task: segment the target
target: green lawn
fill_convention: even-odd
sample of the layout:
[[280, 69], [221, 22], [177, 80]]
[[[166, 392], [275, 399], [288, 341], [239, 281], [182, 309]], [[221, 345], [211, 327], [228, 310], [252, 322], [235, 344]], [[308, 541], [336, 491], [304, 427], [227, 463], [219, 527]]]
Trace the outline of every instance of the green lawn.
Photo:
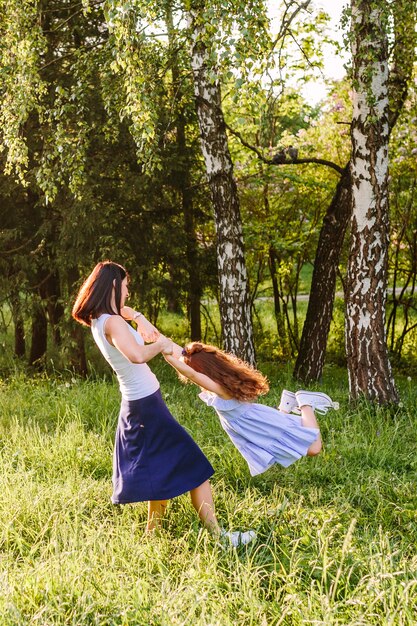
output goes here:
[[[278, 625], [415, 625], [417, 613], [417, 526], [416, 381], [400, 380], [403, 406], [393, 415], [364, 404], [356, 408], [348, 406], [346, 372], [334, 366], [326, 368], [323, 389], [340, 402], [341, 409], [320, 418], [325, 448], [320, 457], [303, 459], [286, 470], [276, 467], [252, 479], [245, 463], [221, 429], [214, 412], [198, 400], [196, 387], [181, 385], [162, 359], [154, 361], [167, 404], [204, 450], [217, 471], [212, 479], [218, 516], [223, 525], [235, 529], [256, 529], [259, 540], [243, 549], [222, 548], [200, 525], [186, 495], [171, 502], [163, 531], [156, 536], [145, 537], [146, 504], [115, 507], [110, 503], [112, 443], [120, 398], [115, 384], [107, 381], [16, 376], [0, 384], [0, 512], [1, 524], [0, 626], [55, 625], [261, 626]], [[270, 405], [277, 402], [282, 386], [291, 387], [290, 370], [277, 371], [270, 363], [261, 366], [272, 382], [272, 392], [262, 400]]]

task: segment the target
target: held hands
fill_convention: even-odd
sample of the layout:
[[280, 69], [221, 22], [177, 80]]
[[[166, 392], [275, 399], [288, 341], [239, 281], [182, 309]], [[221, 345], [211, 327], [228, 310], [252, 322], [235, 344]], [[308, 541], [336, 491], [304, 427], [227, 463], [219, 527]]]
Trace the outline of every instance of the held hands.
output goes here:
[[[128, 306], [123, 306], [120, 312], [123, 318], [127, 320], [132, 320], [138, 325], [138, 330], [146, 342], [154, 342], [158, 343], [161, 353], [168, 356], [174, 354], [174, 352], [178, 359], [182, 349], [170, 339], [159, 333], [159, 332], [155, 326], [145, 318], [143, 314], [138, 317], [135, 317], [136, 311], [132, 308]], [[179, 355], [177, 357], [177, 351]]]
[[172, 340], [162, 335], [159, 335], [158, 344], [160, 345], [161, 349], [161, 353], [164, 355], [173, 355], [174, 345], [172, 341]]
[[175, 359], [178, 360], [182, 360], [182, 356], [183, 348], [176, 343], [172, 341], [172, 351], [168, 352], [164, 352], [162, 353], [166, 356], [171, 356]]
[[135, 319], [135, 323], [137, 323], [139, 331], [143, 338], [147, 342], [156, 342], [161, 335], [155, 326], [153, 326], [143, 315], [140, 317]]

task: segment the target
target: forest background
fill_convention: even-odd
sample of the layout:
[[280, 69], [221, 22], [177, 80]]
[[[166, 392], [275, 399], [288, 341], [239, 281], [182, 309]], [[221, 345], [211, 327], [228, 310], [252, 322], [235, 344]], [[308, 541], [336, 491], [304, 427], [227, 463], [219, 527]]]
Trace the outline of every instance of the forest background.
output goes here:
[[[417, 611], [416, 388], [417, 160], [416, 5], [412, 1], [351, 0], [339, 24], [345, 35], [334, 42], [325, 13], [313, 1], [275, 3], [273, 14], [264, 2], [108, 0], [0, 0], [0, 199], [0, 625], [194, 626], [415, 625]], [[105, 257], [125, 264], [131, 275], [132, 304], [178, 342], [199, 338], [222, 345], [259, 366], [271, 381], [271, 393], [261, 401], [277, 405], [282, 387], [309, 386], [322, 389], [340, 403], [340, 410], [319, 417], [325, 448], [320, 456], [250, 478], [245, 462], [225, 436], [214, 414], [196, 398], [196, 388], [181, 384], [162, 359], [152, 361], [167, 404], [215, 465], [213, 484], [218, 517], [227, 528], [255, 528], [258, 541], [237, 550], [225, 548], [200, 529], [187, 497], [172, 501], [161, 535], [145, 538], [146, 505], [118, 508], [110, 504], [112, 449], [120, 392], [87, 333], [70, 319], [71, 304], [83, 278]], [[322, 100], [310, 96], [330, 54], [347, 59], [347, 77], [327, 82]]]
[[[129, 267], [136, 306], [178, 341], [202, 338], [222, 345], [249, 361], [296, 359], [294, 375], [305, 382], [320, 380], [325, 358], [345, 363], [345, 345], [354, 345], [360, 323], [355, 322], [346, 292], [353, 279], [350, 259], [357, 257], [350, 232], [355, 147], [350, 133], [355, 115], [354, 94], [368, 88], [355, 83], [360, 54], [352, 57], [346, 78], [329, 83], [325, 99], [312, 104], [304, 95], [322, 71], [325, 53], [349, 55], [354, 29], [349, 30], [349, 6], [342, 21], [346, 39], [333, 41], [325, 12], [312, 3], [284, 3], [271, 13], [264, 2], [175, 5], [149, 2], [17, 3], [2, 4], [2, 88], [1, 265], [3, 371], [15, 368], [16, 358], [34, 368], [69, 368], [86, 375], [90, 358], [88, 338], [69, 318], [72, 300], [80, 281], [98, 260], [110, 257]], [[382, 27], [389, 70], [390, 145], [389, 194], [382, 190], [390, 220], [390, 242], [365, 262], [376, 267], [381, 256], [385, 274], [380, 295], [373, 284], [373, 301], [361, 302], [362, 312], [373, 306], [382, 320], [372, 339], [385, 343], [395, 367], [415, 368], [416, 217], [415, 212], [416, 149], [415, 12], [404, 0], [390, 7]], [[352, 398], [361, 393], [380, 402], [399, 401], [393, 385], [382, 391], [366, 381], [356, 386], [351, 382]], [[374, 58], [368, 58], [368, 74], [376, 71]], [[359, 277], [362, 292], [371, 272]], [[309, 294], [309, 312], [299, 294]], [[178, 318], [167, 326], [165, 312]], [[347, 358], [349, 372], [358, 368]], [[387, 309], [383, 297], [389, 285]], [[337, 224], [330, 236], [325, 228]]]

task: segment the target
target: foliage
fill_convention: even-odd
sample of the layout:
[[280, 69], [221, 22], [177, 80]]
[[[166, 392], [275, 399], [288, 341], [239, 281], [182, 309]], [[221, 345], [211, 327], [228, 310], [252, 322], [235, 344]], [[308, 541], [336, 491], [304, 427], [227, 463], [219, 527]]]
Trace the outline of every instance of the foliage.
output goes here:
[[[300, 275], [303, 267], [313, 262], [321, 222], [333, 194], [337, 180], [332, 169], [311, 164], [301, 165], [288, 164], [277, 167], [263, 164], [255, 153], [244, 146], [232, 135], [231, 142], [240, 192], [248, 263], [251, 273], [253, 298], [273, 295], [271, 281], [273, 269], [276, 273], [279, 302], [281, 309], [282, 323], [276, 323], [279, 341], [274, 343], [274, 353], [287, 358], [297, 352], [300, 325], [297, 312]], [[347, 87], [344, 83], [335, 85], [328, 98], [320, 107], [312, 108], [294, 91], [288, 90], [271, 102], [263, 91], [254, 96], [249, 86], [247, 92], [243, 87], [239, 107], [226, 100], [225, 107], [235, 131], [244, 135], [246, 141], [271, 157], [280, 150], [291, 147], [297, 150], [300, 158], [321, 157], [342, 165], [349, 157], [349, 133], [346, 125], [350, 115], [350, 105]]]
[[21, 131], [33, 111], [41, 113], [41, 101], [46, 91], [46, 85], [41, 76], [39, 70], [40, 58], [45, 50], [45, 39], [40, 25], [37, 19], [36, 3], [29, 1], [14, 1], [2, 0], [0, 4], [0, 10], [2, 18], [0, 28], [0, 64], [1, 72], [0, 125], [2, 138], [1, 151], [7, 149], [6, 155], [5, 170], [6, 174], [14, 173], [21, 182], [25, 182], [25, 171], [29, 165], [29, 154], [25, 138]]
[[[161, 298], [169, 298], [175, 281], [178, 302], [182, 301], [189, 286], [183, 236], [184, 222], [176, 177], [181, 160], [187, 155], [177, 155], [175, 130], [177, 114], [172, 104], [172, 85], [169, 80], [156, 81], [159, 96], [154, 103], [156, 126], [164, 131], [159, 140], [159, 167], [151, 177], [146, 170], [146, 154], [139, 153], [124, 120], [128, 114], [122, 109], [124, 81], [114, 70], [115, 41], [109, 36], [101, 6], [94, 4], [72, 10], [65, 2], [50, 2], [45, 6], [32, 7], [26, 18], [27, 22], [42, 28], [44, 46], [41, 51], [34, 44], [32, 54], [38, 51], [37, 68], [45, 86], [42, 90], [34, 88], [38, 98], [36, 115], [28, 93], [16, 132], [29, 157], [18, 170], [30, 187], [26, 194], [10, 178], [2, 177], [0, 183], [4, 200], [1, 237], [7, 256], [0, 260], [4, 267], [4, 293], [10, 302], [25, 297], [31, 302], [35, 291], [42, 307], [47, 308], [46, 293], [38, 294], [38, 288], [50, 273], [57, 273], [59, 288], [52, 296], [61, 304], [71, 305], [76, 281], [100, 258], [112, 257], [128, 265], [135, 281], [146, 295], [140, 303], [153, 320], [157, 319]], [[190, 170], [190, 183], [196, 187], [194, 198], [196, 218], [202, 225], [207, 219], [204, 192], [199, 186], [201, 175], [195, 131], [189, 133], [187, 164]], [[11, 99], [20, 95], [10, 87], [16, 79], [23, 86], [18, 70], [30, 69], [30, 62], [18, 61], [21, 65], [3, 68], [8, 80], [2, 82], [2, 91]], [[212, 284], [211, 249], [201, 248], [201, 281]], [[14, 9], [24, 18], [24, 7], [16, 8], [11, 2], [4, 27], [10, 39], [20, 36], [12, 27]], [[6, 98], [2, 102], [4, 115], [14, 116], [19, 104]], [[193, 109], [182, 104], [186, 122], [192, 130]], [[8, 147], [8, 126], [5, 121], [2, 128], [3, 144]], [[32, 307], [20, 306], [27, 319]], [[66, 339], [72, 342], [67, 326], [62, 325]], [[7, 163], [12, 163], [14, 153], [8, 150]], [[159, 61], [169, 68], [169, 55]], [[205, 263], [211, 269], [205, 275]], [[174, 276], [171, 268], [178, 268]]]
[[[203, 296], [201, 312], [204, 327], [213, 341], [220, 341], [215, 304], [219, 297], [214, 243], [216, 236], [200, 150], [189, 64], [186, 14], [192, 4], [120, 1], [67, 3], [63, 0], [12, 2], [1, 3], [0, 72], [1, 159], [0, 258], [2, 300], [15, 316], [22, 314], [28, 354], [34, 313], [41, 306], [47, 317], [49, 333], [47, 360], [59, 352], [63, 363], [71, 363], [75, 340], [67, 317], [78, 282], [100, 258], [111, 257], [127, 265], [132, 275], [136, 303], [155, 321], [165, 324], [161, 313], [168, 305], [187, 316], [191, 282], [181, 182], [184, 171], [189, 177], [185, 188], [190, 192], [196, 248], [195, 264]], [[221, 78], [224, 114], [228, 125], [269, 160], [282, 147], [294, 146], [302, 157], [322, 157], [342, 165], [348, 160], [350, 107], [346, 83], [335, 84], [324, 102], [312, 108], [300, 97], [299, 86], [322, 67], [321, 43], [327, 41], [325, 13], [309, 4], [283, 3], [269, 12], [264, 1], [246, 3], [207, 1], [202, 10], [209, 23], [214, 46], [213, 79]], [[232, 133], [228, 134], [240, 196], [255, 329], [260, 355], [288, 359], [295, 355], [303, 314], [297, 299], [302, 274], [314, 258], [320, 224], [337, 181], [333, 170], [315, 165], [267, 166]], [[412, 201], [413, 143], [400, 163], [401, 140], [411, 141], [415, 106], [411, 101], [401, 120], [401, 136], [392, 139], [393, 243], [399, 238], [407, 209], [407, 245], [396, 258], [403, 277], [412, 267], [414, 205]], [[410, 360], [414, 344], [412, 304], [403, 299], [392, 306], [404, 311], [390, 327], [392, 350]], [[274, 326], [264, 322], [257, 297], [272, 297], [271, 258], [275, 261], [280, 310]], [[185, 128], [185, 147], [178, 144], [179, 124]], [[58, 322], [62, 341], [55, 344], [55, 326]], [[56, 286], [43, 288], [53, 274]], [[404, 21], [389, 26], [404, 31]], [[394, 45], [392, 62], [399, 64]], [[13, 353], [13, 343], [8, 336], [7, 343]]]
[[[389, 295], [388, 335], [390, 348], [398, 364], [403, 356], [408, 361], [415, 352], [417, 320], [416, 295], [417, 271], [416, 261], [417, 257], [417, 230], [416, 197], [417, 170], [416, 166], [417, 136], [415, 125], [417, 118], [417, 102], [416, 85], [415, 80], [409, 98], [391, 138], [391, 182], [390, 195], [391, 217], [391, 241], [389, 261], [389, 270], [391, 278], [392, 291]], [[401, 321], [399, 325], [398, 320], [399, 313]]]

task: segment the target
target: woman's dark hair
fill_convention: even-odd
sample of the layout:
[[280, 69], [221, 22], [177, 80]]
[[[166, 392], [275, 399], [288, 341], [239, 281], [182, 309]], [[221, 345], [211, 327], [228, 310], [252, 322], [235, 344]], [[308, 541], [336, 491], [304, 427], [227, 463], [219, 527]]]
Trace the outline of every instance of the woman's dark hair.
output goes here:
[[183, 361], [197, 372], [204, 374], [227, 390], [233, 398], [241, 401], [248, 402], [254, 401], [257, 397], [266, 393], [269, 391], [269, 385], [266, 377], [260, 372], [234, 355], [220, 350], [214, 346], [197, 342], [192, 342], [186, 346], [183, 352]]
[[105, 261], [97, 264], [80, 289], [74, 304], [72, 311], [72, 317], [83, 325], [91, 326], [91, 320], [98, 317], [104, 313], [114, 314], [115, 312], [112, 306], [112, 295], [113, 285], [115, 288], [115, 302], [118, 314], [120, 314], [121, 290], [122, 281], [127, 277], [129, 279], [127, 271], [119, 264], [109, 261]]

